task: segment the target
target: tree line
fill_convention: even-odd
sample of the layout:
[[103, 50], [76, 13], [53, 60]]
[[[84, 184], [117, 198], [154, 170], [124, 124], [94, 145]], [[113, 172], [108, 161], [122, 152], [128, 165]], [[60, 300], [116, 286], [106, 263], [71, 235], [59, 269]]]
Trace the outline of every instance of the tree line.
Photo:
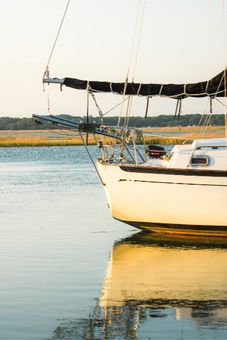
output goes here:
[[[208, 121], [210, 125], [216, 126], [220, 125], [224, 125], [224, 115], [220, 114], [212, 114], [211, 116], [198, 114], [189, 114], [187, 115], [181, 115], [179, 119], [171, 115], [161, 115], [153, 117], [148, 117], [145, 119], [140, 116], [134, 116], [130, 117], [129, 124], [130, 127], [161, 127], [188, 126], [192, 126], [203, 125]], [[43, 129], [50, 128], [50, 126], [48, 127], [35, 123], [32, 118], [22, 118], [0, 117], [0, 130], [24, 130]], [[109, 125], [116, 126], [118, 122], [118, 117], [114, 116], [112, 117], [105, 117], [103, 124]], [[86, 121], [86, 117], [73, 116], [69, 115], [61, 115], [61, 116], [77, 121]], [[96, 122], [97, 124], [101, 123], [100, 118], [90, 116], [89, 119], [90, 122]], [[124, 118], [121, 119], [121, 125], [125, 124], [124, 123]], [[56, 129], [56, 125], [51, 128]]]

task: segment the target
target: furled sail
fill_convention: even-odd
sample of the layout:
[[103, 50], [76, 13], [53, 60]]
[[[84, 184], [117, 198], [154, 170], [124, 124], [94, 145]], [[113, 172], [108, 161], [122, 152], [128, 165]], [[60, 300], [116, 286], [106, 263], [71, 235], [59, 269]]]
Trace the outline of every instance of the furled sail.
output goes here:
[[226, 69], [221, 72], [210, 80], [195, 83], [181, 84], [166, 84], [144, 83], [122, 83], [102, 81], [94, 81], [82, 80], [74, 78], [69, 78], [67, 77], [62, 79], [54, 78], [44, 79], [44, 83], [59, 83], [66, 86], [76, 89], [81, 90], [86, 90], [88, 89], [93, 92], [100, 92], [120, 94], [144, 96], [163, 96], [178, 99], [182, 99], [188, 97], [203, 97], [210, 96], [225, 97], [227, 96], [226, 85], [227, 84], [226, 79], [227, 71]]

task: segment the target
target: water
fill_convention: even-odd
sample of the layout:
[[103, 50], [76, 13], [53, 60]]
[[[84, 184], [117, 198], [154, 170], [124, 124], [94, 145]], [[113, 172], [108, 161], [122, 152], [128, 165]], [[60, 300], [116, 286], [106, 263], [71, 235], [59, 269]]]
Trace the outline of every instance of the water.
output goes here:
[[1, 148], [0, 153], [0, 176], [1, 180], [0, 193], [1, 200], [0, 209], [0, 339], [40, 339], [218, 339], [227, 339], [227, 250], [225, 244], [216, 240], [214, 244], [190, 239], [176, 241], [135, 232], [132, 228], [111, 218], [106, 203], [103, 190], [83, 147], [45, 147], [43, 148]]

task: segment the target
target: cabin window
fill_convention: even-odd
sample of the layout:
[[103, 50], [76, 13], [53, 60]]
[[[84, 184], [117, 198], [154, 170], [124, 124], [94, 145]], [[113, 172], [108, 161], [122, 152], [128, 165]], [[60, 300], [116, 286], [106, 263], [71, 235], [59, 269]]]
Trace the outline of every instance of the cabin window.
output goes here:
[[206, 154], [205, 156], [200, 156], [192, 157], [191, 161], [191, 165], [196, 166], [207, 166], [209, 163], [209, 158]]

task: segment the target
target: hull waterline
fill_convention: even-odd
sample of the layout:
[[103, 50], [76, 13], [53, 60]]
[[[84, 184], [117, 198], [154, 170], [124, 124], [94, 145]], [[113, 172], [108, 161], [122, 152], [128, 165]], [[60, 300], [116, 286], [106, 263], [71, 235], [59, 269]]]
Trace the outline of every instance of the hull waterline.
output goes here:
[[215, 171], [211, 172], [182, 170], [167, 171], [151, 169], [137, 166], [126, 167], [121, 165], [107, 164], [98, 161], [98, 169], [103, 181], [109, 207], [114, 218], [143, 230], [147, 230], [178, 234], [183, 233], [188, 233], [196, 235], [201, 233], [210, 234], [216, 236], [227, 236], [227, 211], [225, 202], [227, 197], [227, 171]]

